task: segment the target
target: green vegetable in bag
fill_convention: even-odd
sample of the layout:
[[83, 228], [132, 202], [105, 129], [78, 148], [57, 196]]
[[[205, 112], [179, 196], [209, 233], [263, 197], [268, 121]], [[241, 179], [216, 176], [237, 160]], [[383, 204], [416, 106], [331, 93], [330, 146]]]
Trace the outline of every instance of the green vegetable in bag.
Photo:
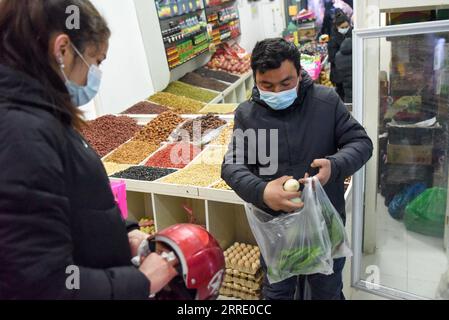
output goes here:
[[447, 189], [435, 187], [428, 189], [412, 201], [406, 208], [404, 220], [405, 225], [408, 230], [427, 235], [437, 237], [444, 237], [444, 228], [446, 207], [447, 195]]
[[305, 274], [309, 273], [313, 270], [320, 264], [323, 257], [325, 253], [322, 248], [318, 247], [306, 247], [302, 248], [287, 250], [282, 250], [280, 255], [279, 262], [276, 268], [268, 268], [268, 272], [270, 276], [274, 277], [291, 274], [297, 273], [298, 274]]

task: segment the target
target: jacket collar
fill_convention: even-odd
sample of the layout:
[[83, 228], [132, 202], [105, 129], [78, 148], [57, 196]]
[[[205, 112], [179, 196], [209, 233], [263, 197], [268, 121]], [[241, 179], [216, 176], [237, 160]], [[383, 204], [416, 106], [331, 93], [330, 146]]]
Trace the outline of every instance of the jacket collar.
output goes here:
[[[312, 79], [308, 73], [304, 70], [301, 70], [302, 81], [300, 83], [298, 90], [298, 97], [292, 105], [291, 107], [290, 107], [285, 110], [290, 110], [292, 106], [293, 106], [300, 105], [302, 104], [309, 90], [313, 85], [314, 83]], [[256, 85], [255, 85], [252, 92], [252, 96], [250, 100], [251, 101], [256, 102], [256, 103], [265, 107], [271, 109], [264, 101], [260, 99], [260, 93]], [[276, 111], [279, 112], [283, 112], [281, 111]]]
[[51, 97], [47, 94], [44, 86], [36, 79], [20, 71], [15, 70], [7, 66], [0, 64], [0, 107], [5, 106], [13, 106], [17, 108], [27, 109], [34, 108], [40, 109], [48, 112], [65, 122], [70, 123], [72, 119], [71, 115], [66, 111], [60, 107], [56, 106], [52, 101]]

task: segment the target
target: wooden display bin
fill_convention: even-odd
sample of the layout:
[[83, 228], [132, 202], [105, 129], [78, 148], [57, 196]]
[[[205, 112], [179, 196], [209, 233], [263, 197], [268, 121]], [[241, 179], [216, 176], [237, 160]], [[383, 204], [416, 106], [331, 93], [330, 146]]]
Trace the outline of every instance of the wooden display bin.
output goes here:
[[133, 220], [138, 222], [140, 219], [145, 218], [154, 219], [154, 215], [151, 196], [147, 194], [136, 192], [131, 191], [127, 191], [127, 201], [129, 220]]
[[206, 226], [205, 205], [205, 200], [171, 196], [168, 195], [152, 194], [153, 202], [153, 208], [155, 215], [156, 230], [160, 231], [175, 224], [182, 223], [189, 223], [189, 216], [184, 207], [185, 206], [192, 209], [196, 224]]
[[246, 216], [244, 206], [240, 204], [235, 204], [212, 201], [206, 201], [208, 216], [208, 230], [217, 240], [224, 251], [235, 242], [239, 242], [248, 244], [257, 245], [257, 244], [249, 226]]

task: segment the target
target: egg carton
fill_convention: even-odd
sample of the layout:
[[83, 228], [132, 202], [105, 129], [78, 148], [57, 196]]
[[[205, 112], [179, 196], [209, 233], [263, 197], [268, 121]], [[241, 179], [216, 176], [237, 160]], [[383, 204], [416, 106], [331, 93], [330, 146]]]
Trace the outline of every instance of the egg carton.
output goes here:
[[247, 244], [235, 242], [234, 245], [227, 249], [224, 253], [226, 265], [226, 268], [231, 269], [237, 270], [240, 272], [254, 275], [259, 271], [260, 267], [260, 251], [258, 247]]
[[251, 281], [235, 277], [229, 276], [230, 275], [225, 275], [224, 282], [227, 283], [235, 283], [248, 288], [252, 290], [260, 290], [260, 289], [262, 286], [262, 279], [261, 277], [259, 281]]
[[244, 292], [228, 288], [222, 287], [220, 290], [220, 294], [224, 296], [236, 298], [244, 300], [261, 300], [261, 294], [253, 295], [245, 293]]
[[241, 285], [236, 283], [228, 283], [224, 282], [222, 285], [222, 287], [227, 288], [233, 290], [240, 291], [246, 294], [255, 295], [259, 295], [261, 291], [261, 290], [260, 286], [259, 288], [255, 290]]
[[226, 275], [239, 278], [246, 280], [252, 281], [256, 281], [263, 276], [263, 273], [261, 268], [254, 274], [250, 274], [242, 272], [241, 272], [238, 270], [233, 269], [229, 268], [230, 269], [226, 269]]

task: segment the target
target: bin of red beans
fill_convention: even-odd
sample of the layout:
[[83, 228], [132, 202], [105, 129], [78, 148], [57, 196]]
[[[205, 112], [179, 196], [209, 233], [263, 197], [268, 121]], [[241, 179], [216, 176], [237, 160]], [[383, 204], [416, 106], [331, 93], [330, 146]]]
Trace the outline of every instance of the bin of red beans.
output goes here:
[[197, 147], [192, 144], [183, 142], [181, 143], [177, 143], [169, 144], [162, 149], [156, 153], [150, 158], [146, 164], [146, 166], [165, 168], [172, 168], [181, 169], [187, 166], [195, 157], [201, 153], [201, 148]]

